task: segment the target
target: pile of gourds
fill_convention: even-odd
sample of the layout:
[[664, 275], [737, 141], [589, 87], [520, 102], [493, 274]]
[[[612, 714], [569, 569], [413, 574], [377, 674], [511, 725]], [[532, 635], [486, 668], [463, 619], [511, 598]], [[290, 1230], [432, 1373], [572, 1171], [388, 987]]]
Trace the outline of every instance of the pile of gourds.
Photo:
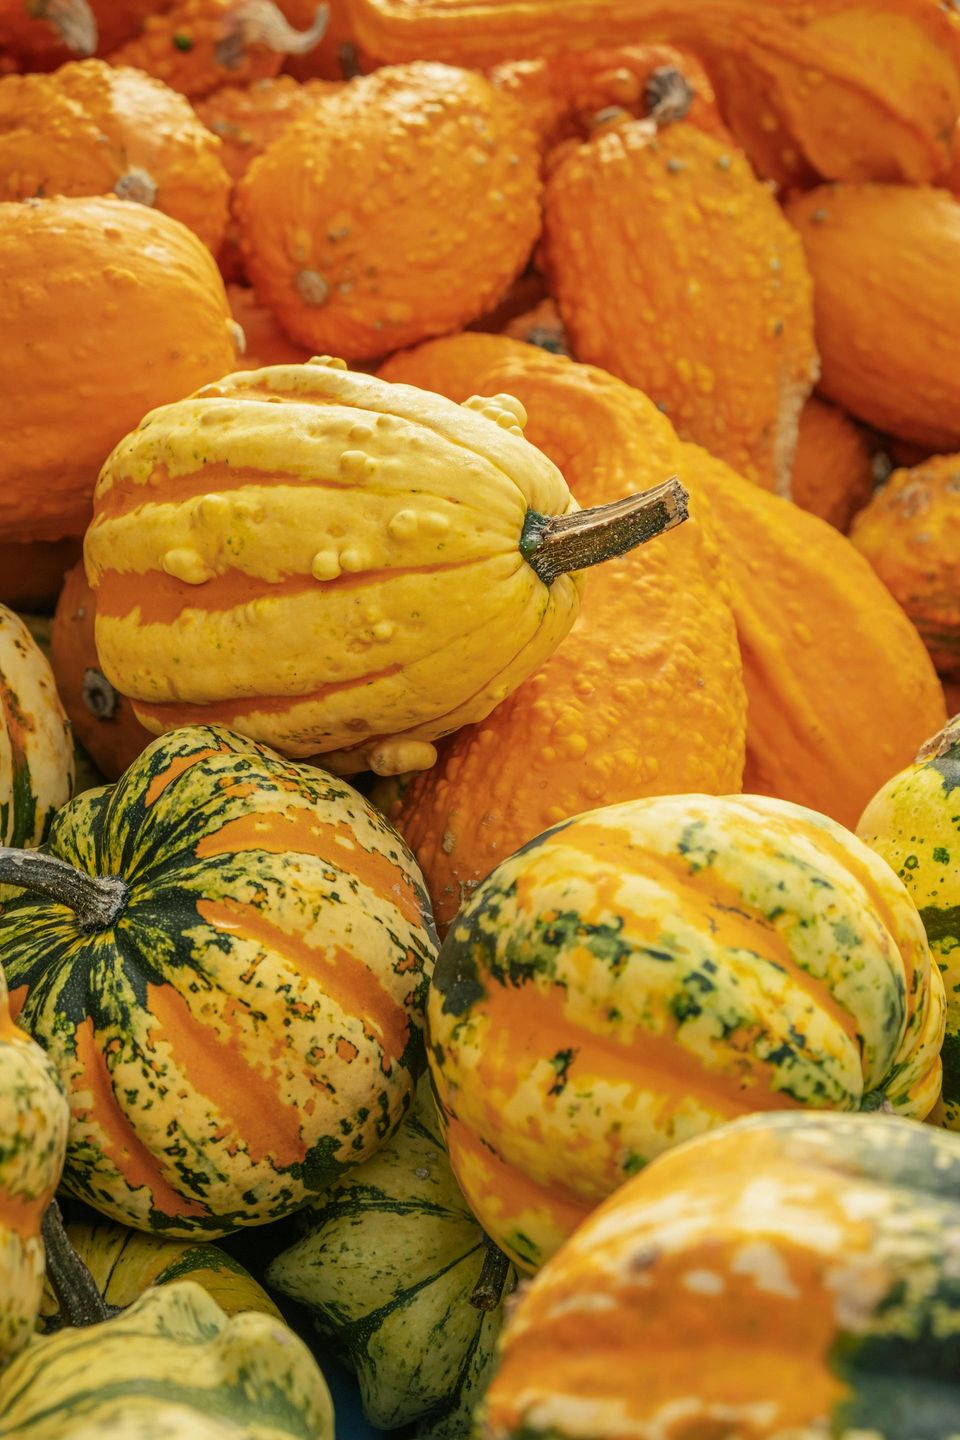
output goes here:
[[593, 0], [0, 0], [0, 1097], [0, 1440], [333, 1440], [344, 1367], [371, 1427], [424, 1440], [864, 1440], [944, 1440], [960, 1431], [960, 715], [960, 533], [960, 11], [937, 0]]

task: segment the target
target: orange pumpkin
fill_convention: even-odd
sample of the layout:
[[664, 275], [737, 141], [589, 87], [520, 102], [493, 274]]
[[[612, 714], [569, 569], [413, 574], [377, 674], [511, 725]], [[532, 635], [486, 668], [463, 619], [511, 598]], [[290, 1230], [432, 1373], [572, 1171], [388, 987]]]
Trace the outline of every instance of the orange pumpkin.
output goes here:
[[514, 317], [501, 330], [505, 335], [540, 347], [553, 353], [570, 355], [569, 340], [555, 303], [552, 299], [546, 298], [528, 312]]
[[458, 328], [494, 302], [525, 265], [540, 226], [537, 150], [515, 103], [479, 75], [447, 67], [419, 64], [377, 71], [320, 100], [257, 160], [236, 188], [236, 207], [246, 268], [258, 292], [293, 338], [316, 350], [352, 359], [379, 356], [428, 336]]
[[875, 484], [872, 448], [864, 432], [839, 408], [814, 396], [808, 400], [800, 415], [798, 440], [791, 477], [791, 497], [797, 505], [845, 532], [854, 516], [869, 500]]
[[[376, 67], [376, 62], [359, 50], [355, 42], [351, 13], [351, 0], [326, 0], [328, 15], [326, 31], [318, 44], [305, 54], [289, 56], [285, 63], [284, 70], [300, 80], [319, 79], [341, 81]], [[278, 5], [291, 25], [299, 29], [307, 29], [314, 17], [316, 0], [277, 0]]]
[[226, 83], [241, 84], [279, 73], [285, 56], [309, 51], [321, 39], [327, 22], [324, 7], [318, 2], [310, 28], [301, 32], [295, 31], [273, 0], [175, 0], [173, 6], [147, 16], [139, 34], [110, 54], [111, 63], [134, 66], [153, 75], [191, 98], [204, 95]]
[[235, 342], [225, 292], [211, 254], [190, 230], [164, 214], [114, 198], [59, 198], [0, 204], [0, 434], [0, 540], [55, 539], [84, 532], [98, 470], [115, 444], [153, 407], [178, 398], [233, 368]]
[[88, 0], [0, 0], [0, 73], [20, 69], [50, 69], [74, 56], [89, 56], [95, 52], [98, 36], [97, 18]]
[[960, 202], [944, 189], [872, 184], [821, 186], [788, 202], [786, 213], [801, 235], [814, 282], [816, 336], [822, 362], [822, 393], [877, 429], [940, 451], [960, 450], [960, 288], [952, 280], [960, 271]]
[[605, 131], [587, 143], [567, 151], [551, 169], [545, 192], [544, 253], [550, 285], [578, 359], [601, 366], [643, 390], [664, 410], [682, 438], [698, 442], [764, 487], [788, 494], [800, 413], [817, 375], [811, 288], [801, 246], [770, 193], [735, 148], [685, 122], [662, 126], [653, 134], [648, 122], [630, 122]]
[[51, 75], [8, 76], [0, 82], [0, 200], [14, 200], [37, 196], [113, 194], [155, 208], [186, 224], [213, 251], [220, 245], [226, 226], [230, 180], [220, 159], [220, 145], [199, 120], [184, 97], [139, 71], [88, 60], [65, 65]]
[[227, 285], [227, 295], [233, 317], [242, 330], [244, 337], [244, 351], [235, 364], [235, 369], [258, 369], [268, 365], [305, 363], [310, 358], [310, 351], [298, 346], [284, 335], [270, 311], [259, 303], [252, 289], [239, 285]]
[[926, 643], [936, 667], [942, 674], [960, 678], [960, 454], [936, 456], [916, 468], [897, 470], [855, 519], [850, 537], [916, 625]]
[[65, 572], [80, 558], [81, 546], [79, 539], [67, 538], [60, 541], [24, 543], [0, 542], [0, 604], [14, 610], [34, 614], [52, 611], [63, 583]]

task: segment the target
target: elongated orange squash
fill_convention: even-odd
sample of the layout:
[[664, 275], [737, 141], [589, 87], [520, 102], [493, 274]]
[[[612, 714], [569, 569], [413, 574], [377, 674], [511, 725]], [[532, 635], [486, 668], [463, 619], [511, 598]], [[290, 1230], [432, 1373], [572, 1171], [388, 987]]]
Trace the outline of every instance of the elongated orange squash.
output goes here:
[[864, 432], [839, 408], [815, 396], [811, 396], [801, 412], [797, 446], [790, 481], [790, 495], [796, 505], [827, 521], [837, 529], [845, 533], [854, 515], [867, 504], [874, 489], [875, 479], [871, 446]]

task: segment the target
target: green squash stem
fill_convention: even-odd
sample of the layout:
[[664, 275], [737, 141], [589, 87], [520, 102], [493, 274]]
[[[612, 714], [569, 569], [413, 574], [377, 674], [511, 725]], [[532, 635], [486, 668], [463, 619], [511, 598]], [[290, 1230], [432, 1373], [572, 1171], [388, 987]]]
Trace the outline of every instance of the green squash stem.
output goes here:
[[42, 1223], [42, 1232], [46, 1256], [46, 1272], [62, 1315], [71, 1327], [82, 1327], [100, 1323], [119, 1313], [104, 1301], [89, 1270], [75, 1250], [67, 1234], [57, 1200], [52, 1200], [45, 1213]]
[[637, 495], [607, 504], [561, 516], [548, 517], [532, 510], [527, 512], [520, 540], [520, 552], [544, 584], [549, 585], [562, 574], [582, 570], [628, 552], [684, 522], [688, 517], [688, 493], [675, 476], [663, 483]]
[[112, 876], [92, 876], [54, 857], [35, 851], [0, 846], [0, 885], [9, 885], [42, 895], [73, 910], [79, 927], [82, 931], [95, 931], [109, 928], [117, 919], [125, 906], [129, 887], [121, 878]]
[[510, 1264], [508, 1257], [488, 1238], [486, 1242], [486, 1254], [479, 1278], [470, 1297], [470, 1304], [480, 1310], [487, 1312], [495, 1310], [502, 1301], [503, 1291]]

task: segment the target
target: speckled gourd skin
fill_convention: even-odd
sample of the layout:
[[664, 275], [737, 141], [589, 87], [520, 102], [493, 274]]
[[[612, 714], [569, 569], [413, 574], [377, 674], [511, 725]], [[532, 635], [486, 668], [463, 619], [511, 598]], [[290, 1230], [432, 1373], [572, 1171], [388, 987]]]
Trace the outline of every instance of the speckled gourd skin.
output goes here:
[[858, 826], [859, 836], [889, 863], [913, 897], [925, 927], [931, 953], [942, 973], [946, 996], [946, 1033], [942, 1053], [944, 1075], [942, 1099], [933, 1116], [949, 1130], [960, 1130], [960, 714], [922, 748], [915, 761], [885, 784], [866, 807]]
[[69, 723], [57, 693], [50, 665], [20, 617], [0, 604], [0, 844], [26, 847], [41, 843], [56, 812], [71, 796], [75, 771], [73, 745]]
[[218, 1234], [283, 1217], [369, 1155], [400, 1124], [422, 1066], [421, 1019], [436, 941], [418, 869], [402, 841], [356, 792], [318, 769], [292, 765], [244, 738], [215, 727], [195, 727], [154, 742], [117, 786], [88, 791], [58, 813], [46, 850], [89, 874], [120, 875], [130, 890], [113, 925], [83, 932], [66, 906], [24, 894], [0, 914], [0, 945], [18, 1020], [52, 1058], [70, 1098], [72, 1125], [63, 1187], [114, 1220], [172, 1235]]
[[324, 765], [345, 773], [370, 767], [384, 774], [430, 766], [435, 758], [432, 740], [486, 714], [544, 662], [569, 630], [579, 607], [582, 573], [545, 585], [518, 552], [526, 513], [561, 515], [577, 509], [559, 469], [522, 437], [523, 408], [508, 395], [457, 406], [431, 394], [345, 370], [341, 361], [240, 373], [150, 416], [114, 451], [97, 484], [95, 517], [85, 541], [86, 567], [97, 601], [96, 643], [106, 677], [133, 701], [138, 719], [155, 733], [200, 720], [224, 724], [293, 755], [324, 754]]
[[870, 500], [875, 484], [871, 446], [865, 433], [839, 407], [812, 395], [804, 406], [799, 419], [798, 441], [791, 473], [790, 495], [795, 504], [824, 520], [842, 532], [847, 532], [852, 519]]
[[220, 159], [220, 143], [200, 122], [185, 98], [143, 73], [92, 59], [63, 66], [52, 75], [8, 76], [0, 82], [0, 201], [36, 197], [114, 194], [153, 207], [188, 226], [213, 252], [217, 250], [226, 229], [230, 179]]
[[[338, 1355], [357, 1373], [365, 1415], [372, 1425], [388, 1431], [417, 1421], [420, 1432], [451, 1424], [459, 1415], [464, 1435], [470, 1430], [466, 1414], [484, 1390], [504, 1314], [503, 1305], [485, 1312], [469, 1304], [487, 1254], [483, 1232], [470, 1212], [450, 1168], [427, 1078], [418, 1089], [416, 1108], [382, 1149], [297, 1218], [304, 1236], [270, 1263], [266, 1280], [273, 1289], [305, 1306], [319, 1331], [330, 1338]], [[505, 1279], [504, 1294], [512, 1292], [516, 1277], [511, 1269]]]
[[678, 1148], [627, 1183], [592, 1215], [532, 1282], [503, 1332], [500, 1367], [484, 1403], [480, 1425], [491, 1440], [657, 1435], [658, 1440], [727, 1435], [746, 1440], [940, 1440], [960, 1428], [960, 1395], [953, 1381], [960, 1358], [956, 1320], [960, 1287], [953, 1257], [960, 1242], [960, 1139], [884, 1115], [821, 1114], [756, 1115]]
[[315, 351], [357, 359], [381, 356], [430, 336], [456, 330], [491, 306], [525, 265], [540, 230], [539, 154], [519, 106], [480, 75], [444, 66], [417, 64], [389, 68], [356, 80], [321, 101], [287, 130], [251, 167], [237, 187], [235, 208], [247, 272], [257, 291], [293, 338]]
[[803, 1108], [848, 1110], [885, 1106], [911, 1118], [927, 1116], [940, 1094], [945, 995], [915, 905], [889, 868], [857, 838], [820, 814], [764, 797], [675, 796], [646, 799], [588, 812], [545, 833], [498, 867], [468, 901], [441, 948], [428, 1003], [428, 1054], [454, 1172], [485, 1231], [524, 1269], [537, 1269], [598, 1202], [661, 1152], [750, 1111]]
[[109, 1436], [118, 1440], [333, 1440], [333, 1408], [325, 1380], [307, 1348], [278, 1317], [250, 1312], [229, 1318], [196, 1282], [183, 1281], [149, 1290], [124, 1313], [105, 1322], [38, 1339], [0, 1377], [0, 1437], [9, 1440], [29, 1434], [32, 1440], [69, 1440]]
[[223, 285], [210, 252], [192, 232], [164, 214], [114, 198], [57, 198], [0, 205], [0, 312], [5, 317], [0, 349], [0, 429], [5, 437], [0, 460], [0, 539], [54, 539], [82, 533], [89, 519], [97, 473], [113, 447], [152, 407], [177, 399], [232, 368], [236, 344]]

